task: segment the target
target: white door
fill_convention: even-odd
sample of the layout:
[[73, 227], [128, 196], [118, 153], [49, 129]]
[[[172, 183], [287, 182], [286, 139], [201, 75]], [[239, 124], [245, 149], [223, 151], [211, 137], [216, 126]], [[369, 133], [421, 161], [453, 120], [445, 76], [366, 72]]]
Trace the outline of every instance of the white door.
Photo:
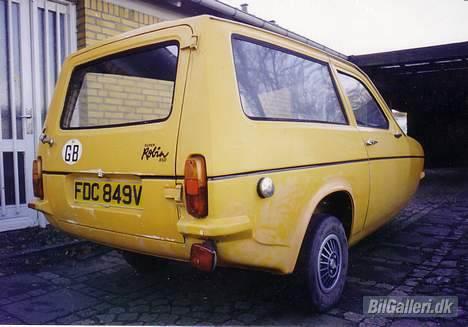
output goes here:
[[36, 114], [35, 127], [35, 139], [36, 141], [41, 133], [49, 103], [53, 94], [56, 81], [62, 64], [66, 56], [67, 56], [76, 49], [76, 29], [75, 6], [70, 2], [66, 2], [62, 1], [58, 2], [41, 0], [33, 0], [31, 3], [31, 30], [32, 38], [31, 45], [32, 62], [34, 69], [31, 77], [34, 82], [33, 89], [33, 100], [34, 110]]
[[75, 49], [76, 42], [74, 25], [75, 19], [75, 8], [73, 4], [56, 3], [51, 1], [27, 0], [0, 0], [0, 168], [0, 231], [22, 228], [36, 225], [45, 221], [36, 212], [27, 208], [27, 204], [33, 197], [31, 179], [31, 165], [35, 155], [35, 148], [41, 129], [59, 70], [65, 56]]
[[0, 124], [1, 128], [0, 153], [0, 201], [1, 205], [0, 222], [0, 230], [7, 230], [34, 225], [36, 220], [34, 212], [27, 208], [27, 201], [32, 197], [31, 182], [31, 163], [34, 153], [34, 148], [31, 99], [31, 79], [26, 77], [31, 73], [31, 64], [28, 44], [29, 40], [29, 31], [28, 6], [20, 2], [8, 0], [0, 0], [0, 99], [1, 117]]

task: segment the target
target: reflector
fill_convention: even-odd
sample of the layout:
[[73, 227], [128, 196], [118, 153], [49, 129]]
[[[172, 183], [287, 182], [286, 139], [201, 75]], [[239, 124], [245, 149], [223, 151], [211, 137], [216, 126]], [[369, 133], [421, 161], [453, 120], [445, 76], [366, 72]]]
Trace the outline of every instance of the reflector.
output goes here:
[[217, 256], [216, 251], [213, 246], [211, 242], [205, 242], [202, 244], [193, 244], [191, 248], [191, 258], [190, 258], [192, 266], [202, 271], [208, 272], [212, 272], [216, 266]]
[[32, 175], [33, 179], [33, 190], [34, 196], [38, 198], [43, 199], [44, 196], [43, 191], [42, 169], [42, 162], [41, 157], [38, 157], [37, 159], [33, 161]]

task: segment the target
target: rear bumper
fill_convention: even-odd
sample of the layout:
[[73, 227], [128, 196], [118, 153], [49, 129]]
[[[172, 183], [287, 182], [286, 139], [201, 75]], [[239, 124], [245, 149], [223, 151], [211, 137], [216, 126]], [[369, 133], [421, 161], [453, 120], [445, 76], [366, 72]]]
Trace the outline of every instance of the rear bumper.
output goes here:
[[189, 261], [191, 246], [197, 243], [202, 243], [209, 238], [215, 242], [219, 266], [239, 267], [263, 270], [281, 274], [290, 273], [293, 267], [289, 265], [291, 255], [289, 247], [260, 244], [252, 237], [252, 228], [249, 218], [245, 216], [229, 218], [207, 219], [180, 219], [176, 227], [184, 236], [184, 242], [175, 242], [149, 235], [132, 235], [79, 224], [70, 220], [59, 219], [53, 215], [48, 200], [38, 200], [29, 206], [44, 213], [49, 222], [56, 227], [69, 234], [111, 247], [180, 261]]
[[48, 201], [46, 200], [36, 200], [36, 201], [29, 203], [28, 204], [28, 208], [36, 210], [45, 214], [51, 214], [51, 209]]
[[[236, 217], [203, 219], [183, 218], [177, 222], [177, 231], [185, 236], [206, 237], [217, 237], [226, 236], [252, 231], [252, 225], [248, 216], [238, 216]], [[53, 225], [57, 225], [58, 223], [53, 217], [52, 211], [49, 202], [46, 200], [38, 200], [28, 204], [29, 208], [37, 210], [45, 214]]]
[[185, 219], [183, 218], [178, 221], [177, 226], [178, 231], [182, 234], [187, 235], [210, 237], [226, 236], [244, 232], [251, 231], [252, 228], [250, 219], [246, 216], [237, 216], [239, 217], [234, 217], [210, 219]]
[[57, 227], [66, 232], [103, 245], [124, 250], [135, 252], [176, 260], [188, 261], [190, 258], [190, 247], [195, 241], [183, 243], [171, 242], [153, 237], [149, 236], [139, 236], [110, 231], [57, 220], [58, 224]]

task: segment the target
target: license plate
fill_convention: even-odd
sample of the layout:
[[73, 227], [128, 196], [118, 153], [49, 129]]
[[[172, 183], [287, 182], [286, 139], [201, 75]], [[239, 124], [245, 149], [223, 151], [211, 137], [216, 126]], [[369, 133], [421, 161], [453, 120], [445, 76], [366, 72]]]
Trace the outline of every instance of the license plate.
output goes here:
[[132, 208], [142, 208], [142, 187], [141, 183], [125, 182], [96, 181], [82, 180], [75, 180], [74, 185], [74, 199], [78, 202], [82, 202], [100, 204], [106, 206], [114, 206]]

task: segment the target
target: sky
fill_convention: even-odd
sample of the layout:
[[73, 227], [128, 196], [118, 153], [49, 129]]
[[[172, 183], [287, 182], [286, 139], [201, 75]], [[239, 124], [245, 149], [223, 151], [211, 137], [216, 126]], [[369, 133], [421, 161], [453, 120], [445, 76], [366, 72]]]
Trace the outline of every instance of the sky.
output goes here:
[[237, 8], [243, 3], [249, 3], [249, 12], [265, 20], [275, 20], [277, 24], [281, 26], [347, 55], [351, 55], [380, 52], [451, 43], [456, 42], [468, 41], [468, 0], [293, 0], [220, 0]]

